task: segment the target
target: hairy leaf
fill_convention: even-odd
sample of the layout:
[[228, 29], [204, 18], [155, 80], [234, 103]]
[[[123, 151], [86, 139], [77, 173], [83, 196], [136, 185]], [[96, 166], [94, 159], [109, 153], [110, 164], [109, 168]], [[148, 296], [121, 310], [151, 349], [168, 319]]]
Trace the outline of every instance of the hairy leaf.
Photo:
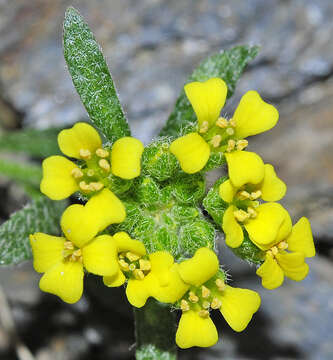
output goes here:
[[64, 55], [75, 87], [89, 115], [91, 120], [104, 134], [110, 141], [114, 141], [119, 138], [131, 134], [126, 120], [111, 76], [102, 52], [91, 31], [77, 10], [71, 7], [66, 10], [64, 25], [64, 37], [63, 41], [64, 51]]
[[66, 201], [52, 201], [44, 197], [43, 197], [27, 205], [27, 206], [13, 214], [7, 221], [0, 226], [0, 265], [5, 265], [16, 264], [29, 259], [32, 257], [29, 241], [29, 235], [36, 232], [43, 232], [54, 235], [59, 234], [59, 223], [61, 215], [64, 210], [67, 203]]
[[[188, 82], [195, 81], [204, 81], [214, 77], [220, 77], [225, 81], [228, 87], [228, 98], [232, 96], [235, 90], [236, 84], [246, 65], [258, 54], [259, 48], [256, 46], [238, 46], [228, 50], [222, 51], [209, 57], [201, 63], [197, 69], [196, 68], [190, 77], [189, 76]], [[196, 117], [191, 105], [186, 96], [183, 89], [180, 95], [176, 102], [175, 107], [168, 119], [167, 123], [159, 135], [169, 135], [176, 137], [183, 133], [185, 128], [191, 129], [191, 124], [196, 121]]]

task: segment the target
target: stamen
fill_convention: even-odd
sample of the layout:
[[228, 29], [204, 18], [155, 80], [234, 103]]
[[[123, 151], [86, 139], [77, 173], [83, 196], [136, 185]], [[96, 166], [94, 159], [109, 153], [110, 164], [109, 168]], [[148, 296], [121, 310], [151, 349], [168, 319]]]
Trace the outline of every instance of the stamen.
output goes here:
[[278, 244], [278, 248], [281, 250], [284, 250], [288, 248], [288, 243], [284, 241], [283, 241]]
[[230, 119], [229, 123], [231, 127], [235, 128], [236, 126], [236, 122], [233, 118], [231, 119]]
[[272, 251], [270, 250], [269, 249], [266, 253], [266, 255], [268, 255], [272, 257], [274, 257]]
[[255, 191], [257, 192], [252, 192], [250, 196], [251, 201], [252, 200], [255, 200], [261, 197], [262, 196], [262, 192], [259, 190]]
[[98, 157], [105, 158], [109, 156], [109, 152], [107, 150], [100, 148], [96, 150], [96, 154]]
[[205, 309], [209, 309], [210, 307], [210, 302], [209, 301], [205, 301], [202, 303], [202, 307]]
[[74, 248], [74, 246], [72, 242], [70, 241], [66, 241], [64, 244], [64, 248], [69, 250], [73, 250]]
[[228, 120], [222, 117], [219, 117], [217, 121], [216, 122], [216, 126], [220, 127], [221, 128], [226, 128], [228, 125]]
[[199, 129], [199, 133], [206, 133], [208, 131], [209, 125], [208, 121], [204, 121], [201, 125]]
[[215, 149], [216, 148], [219, 147], [222, 140], [221, 134], [220, 136], [219, 134], [212, 137], [214, 138], [211, 139], [211, 143]]
[[224, 290], [226, 286], [225, 282], [221, 279], [216, 279], [215, 283], [218, 288], [219, 291], [223, 291]]
[[104, 186], [105, 185], [100, 182], [91, 182], [89, 185], [89, 190], [93, 191], [97, 191], [101, 190]]
[[181, 301], [180, 307], [183, 312], [185, 312], [189, 310], [190, 308], [190, 307], [187, 301], [183, 299]]
[[90, 191], [90, 189], [88, 183], [87, 185], [85, 181], [81, 181], [79, 184], [80, 189], [84, 191]]
[[151, 264], [149, 260], [140, 259], [139, 261], [140, 269], [140, 270], [145, 271], [149, 271], [151, 268]]
[[73, 252], [73, 254], [75, 257], [79, 257], [82, 256], [82, 252], [81, 249], [77, 249], [77, 250]]
[[133, 271], [134, 277], [138, 280], [143, 280], [145, 276], [143, 272], [141, 270], [137, 269]]
[[252, 207], [255, 208], [259, 207], [260, 203], [259, 201], [252, 201]]
[[230, 151], [234, 150], [236, 144], [235, 140], [231, 139], [229, 139], [228, 142], [226, 151], [228, 152], [232, 152]]
[[120, 266], [122, 269], [122, 270], [127, 271], [129, 270], [129, 264], [125, 261], [122, 259], [121, 258], [118, 262]]
[[275, 246], [271, 248], [272, 255], [275, 256], [278, 254], [278, 248]]
[[231, 128], [227, 128], [226, 131], [226, 132], [229, 136], [234, 135], [234, 129], [230, 127]]
[[207, 287], [203, 286], [201, 288], [202, 292], [202, 296], [203, 298], [207, 298], [209, 297], [211, 292], [210, 291]]
[[110, 165], [107, 160], [103, 159], [100, 159], [98, 163], [101, 168], [107, 172], [109, 172], [110, 168]]
[[246, 191], [244, 190], [238, 193], [238, 196], [241, 200], [245, 200], [250, 198], [250, 194]]
[[190, 297], [188, 297], [191, 302], [193, 303], [197, 303], [199, 300], [198, 296], [196, 295], [191, 291], [190, 290], [189, 296]]
[[79, 154], [82, 159], [87, 160], [91, 159], [91, 152], [87, 149], [80, 149]]
[[256, 218], [257, 216], [257, 212], [252, 207], [248, 207], [247, 210], [248, 215], [249, 213], [250, 218]]
[[72, 176], [76, 179], [80, 178], [84, 175], [82, 171], [78, 168], [74, 168], [71, 173]]
[[131, 262], [137, 261], [140, 257], [140, 256], [131, 252], [128, 252], [127, 251], [126, 256]]
[[241, 150], [245, 149], [248, 145], [248, 141], [246, 140], [240, 140], [238, 141], [237, 142], [237, 150], [241, 151]]
[[219, 309], [221, 307], [222, 303], [218, 298], [213, 298], [213, 299], [210, 306], [211, 306], [212, 309]]
[[234, 211], [234, 216], [239, 222], [243, 222], [247, 220], [250, 216], [248, 213], [243, 210], [239, 209], [239, 210]]
[[136, 265], [133, 263], [129, 265], [129, 269], [130, 271], [134, 271], [136, 269]]
[[89, 169], [87, 172], [87, 176], [90, 177], [94, 176], [95, 172], [93, 169]]
[[200, 310], [198, 313], [199, 316], [203, 318], [207, 318], [209, 315], [209, 311], [205, 310]]

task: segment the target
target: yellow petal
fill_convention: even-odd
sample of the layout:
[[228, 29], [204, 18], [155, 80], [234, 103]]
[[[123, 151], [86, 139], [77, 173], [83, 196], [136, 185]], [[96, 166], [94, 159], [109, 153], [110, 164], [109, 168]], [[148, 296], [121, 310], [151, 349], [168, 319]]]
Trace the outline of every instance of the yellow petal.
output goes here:
[[108, 235], [100, 235], [94, 239], [88, 244], [82, 248], [82, 254], [84, 267], [90, 272], [97, 275], [108, 276], [113, 276], [117, 274], [119, 270], [118, 259], [118, 255], [117, 250], [116, 243], [112, 237]]
[[225, 103], [227, 94], [227, 86], [223, 80], [219, 78], [212, 78], [204, 82], [193, 82], [185, 85], [184, 89], [187, 97], [189, 100], [196, 114], [198, 120], [199, 126], [205, 121], [207, 121], [209, 125], [213, 125], [218, 118], [223, 107]]
[[243, 231], [241, 226], [237, 221], [234, 216], [234, 212], [237, 208], [234, 206], [229, 206], [227, 210], [225, 212], [223, 217], [222, 228], [225, 234], [225, 240], [227, 245], [232, 248], [236, 248], [240, 246], [242, 244], [244, 237]]
[[33, 255], [33, 263], [34, 269], [38, 272], [45, 272], [53, 266], [63, 260], [63, 254], [65, 238], [61, 237], [52, 236], [47, 234], [41, 233], [35, 233], [29, 237]]
[[104, 284], [109, 287], [118, 287], [124, 284], [126, 280], [126, 278], [122, 272], [119, 269], [115, 276], [104, 276], [103, 279]]
[[85, 206], [90, 220], [95, 222], [98, 226], [99, 231], [103, 230], [108, 226], [115, 223], [119, 223], [125, 220], [126, 215], [126, 211], [124, 206], [117, 196], [114, 195], [111, 191], [107, 189], [103, 189], [101, 192], [94, 196], [87, 202]]
[[81, 298], [83, 290], [83, 276], [84, 278], [83, 265], [78, 262], [67, 262], [61, 262], [55, 265], [44, 274], [41, 279], [39, 285], [41, 290], [45, 292], [53, 294], [58, 296], [64, 301], [71, 304], [77, 302]]
[[285, 194], [287, 189], [286, 185], [282, 180], [278, 178], [276, 174], [273, 166], [269, 164], [265, 164], [264, 166], [265, 170], [265, 173], [263, 181], [261, 185], [260, 189], [262, 193], [262, 196], [261, 196], [264, 201], [277, 201], [284, 197]]
[[79, 204], [75, 204], [68, 207], [64, 212], [61, 219], [61, 228], [66, 238], [74, 243], [77, 247], [81, 247], [87, 243], [95, 237], [98, 232], [98, 224], [95, 223], [94, 219], [89, 217], [84, 206]]
[[172, 255], [168, 252], [166, 251], [158, 251], [149, 255], [149, 259], [151, 263], [151, 267], [152, 271], [158, 280], [159, 281], [159, 285], [163, 286], [167, 285], [170, 279], [169, 278], [170, 275], [169, 270], [172, 266], [174, 263], [174, 259]]
[[178, 160], [183, 171], [187, 173], [192, 174], [197, 172], [203, 169], [207, 162], [209, 158], [210, 154], [210, 147], [206, 142], [199, 134], [195, 133], [191, 133], [177, 139], [171, 143], [170, 148], [170, 152], [174, 154]]
[[127, 233], [123, 232], [119, 232], [113, 235], [114, 242], [115, 240], [117, 247], [117, 249], [118, 253], [122, 252], [126, 252], [129, 251], [137, 254], [141, 256], [145, 255], [146, 254], [146, 250], [143, 243], [141, 241], [132, 239], [130, 237]]
[[236, 127], [235, 132], [237, 138], [241, 139], [267, 131], [275, 126], [279, 118], [279, 114], [275, 107], [269, 104], [262, 100], [259, 94], [255, 91], [248, 91], [242, 98], [234, 114], [233, 119], [236, 123]]
[[222, 199], [223, 200], [228, 203], [231, 203], [237, 191], [237, 190], [232, 184], [230, 180], [229, 179], [225, 181], [219, 186], [219, 194]]
[[219, 262], [215, 252], [207, 248], [204, 247], [197, 250], [192, 258], [181, 262], [179, 265], [179, 273], [184, 282], [192, 285], [199, 286], [209, 280], [213, 276], [215, 275], [218, 270], [219, 266]]
[[238, 332], [242, 331], [245, 329], [252, 318], [253, 315], [259, 308], [261, 301], [259, 294], [256, 292], [251, 290], [238, 288], [234, 288], [227, 285], [219, 297], [222, 303], [220, 310], [223, 316], [229, 325], [232, 329]]
[[315, 256], [315, 248], [310, 223], [308, 219], [303, 217], [293, 226], [291, 234], [289, 236], [286, 240], [288, 244], [288, 250], [295, 252], [299, 252], [303, 253], [305, 257], [311, 257]]
[[145, 305], [145, 304], [147, 300], [150, 295], [150, 291], [147, 285], [151, 283], [143, 280], [129, 279], [126, 289], [126, 295], [128, 300], [131, 305], [135, 307], [140, 308]]
[[264, 164], [260, 156], [253, 152], [241, 151], [236, 151], [225, 154], [228, 165], [228, 169], [229, 177], [231, 182], [234, 187], [239, 188], [245, 184], [249, 183], [252, 184], [258, 184], [263, 180], [264, 176]]
[[58, 144], [61, 151], [66, 155], [70, 157], [80, 159], [80, 155], [79, 153], [81, 149], [88, 150], [92, 153], [103, 145], [100, 137], [97, 131], [90, 125], [86, 123], [78, 122], [72, 128], [63, 130], [59, 133], [58, 138]]
[[285, 275], [289, 278], [296, 281], [300, 281], [304, 279], [307, 275], [309, 271], [309, 267], [304, 261], [304, 254], [296, 252], [290, 253], [284, 252], [276, 255], [276, 258]]
[[120, 177], [124, 179], [132, 179], [140, 175], [141, 169], [141, 158], [144, 148], [144, 146], [141, 141], [132, 137], [124, 137], [117, 140], [113, 145], [111, 153], [111, 165], [113, 174]]
[[65, 199], [78, 190], [78, 186], [77, 183], [72, 175], [72, 170], [77, 167], [73, 162], [61, 156], [52, 156], [45, 159], [42, 164], [43, 172], [43, 177], [41, 182], [40, 187], [41, 192], [53, 200], [58, 200]]
[[190, 310], [183, 313], [180, 320], [177, 331], [176, 336], [176, 342], [179, 347], [184, 349], [189, 348], [195, 346], [203, 347], [207, 347], [215, 345], [218, 340], [218, 334], [215, 326], [213, 322], [209, 316], [205, 318], [199, 316], [197, 311]]
[[273, 257], [267, 254], [265, 262], [264, 262], [259, 268], [256, 272], [256, 274], [262, 278], [262, 286], [267, 289], [271, 290], [277, 288], [282, 285], [282, 284], [284, 280], [284, 275], [283, 271], [275, 259], [271, 258]]
[[244, 225], [249, 235], [250, 239], [259, 247], [264, 250], [281, 241], [289, 235], [292, 227], [291, 220], [288, 212], [278, 203], [271, 202], [260, 205], [256, 210], [257, 214], [256, 218], [248, 220]]

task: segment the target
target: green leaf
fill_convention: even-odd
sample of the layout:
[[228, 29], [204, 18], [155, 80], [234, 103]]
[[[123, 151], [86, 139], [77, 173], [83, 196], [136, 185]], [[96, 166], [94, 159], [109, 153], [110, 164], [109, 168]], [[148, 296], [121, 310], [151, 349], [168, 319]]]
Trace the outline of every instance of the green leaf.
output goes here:
[[64, 23], [64, 35], [63, 42], [65, 59], [75, 87], [89, 115], [91, 120], [104, 134], [111, 142], [121, 137], [130, 135], [130, 131], [120, 103], [117, 94], [114, 84], [102, 52], [91, 31], [77, 10], [70, 6], [66, 11]]
[[[228, 87], [228, 98], [232, 96], [235, 90], [236, 84], [245, 67], [251, 60], [255, 58], [258, 53], [259, 49], [257, 46], [238, 46], [231, 49], [213, 55], [204, 60], [188, 79], [188, 82], [195, 81], [204, 81], [214, 77], [220, 77], [225, 81]], [[186, 96], [183, 89], [180, 95], [176, 102], [175, 107], [160, 135], [168, 135], [176, 137], [183, 133], [185, 128], [191, 128], [191, 125], [196, 121], [196, 117], [191, 105]]]
[[12, 215], [9, 220], [4, 223], [0, 226], [0, 265], [4, 265], [17, 264], [21, 262], [32, 258], [31, 250], [29, 242], [29, 235], [36, 232], [44, 232], [53, 235], [59, 235], [59, 224], [61, 215], [65, 208], [67, 203], [66, 201], [52, 201], [44, 197], [29, 204], [25, 207]]
[[10, 132], [6, 132], [0, 135], [0, 150], [17, 153], [23, 153], [28, 155], [42, 158], [53, 155], [60, 154], [60, 152], [57, 143], [57, 136], [61, 128], [52, 128], [48, 129], [41, 130], [37, 129], [24, 129]]

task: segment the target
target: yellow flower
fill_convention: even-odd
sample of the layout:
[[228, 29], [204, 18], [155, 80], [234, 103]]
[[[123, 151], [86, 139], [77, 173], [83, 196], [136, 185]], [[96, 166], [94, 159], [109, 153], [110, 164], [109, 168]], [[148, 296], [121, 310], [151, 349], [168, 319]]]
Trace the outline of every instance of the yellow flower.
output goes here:
[[118, 272], [117, 251], [115, 243], [110, 235], [96, 235], [102, 230], [113, 223], [122, 222], [126, 216], [123, 204], [109, 190], [105, 189], [88, 201], [85, 206], [76, 204], [68, 207], [64, 212], [61, 219], [61, 226], [64, 236], [59, 237], [41, 233], [30, 234], [30, 242], [33, 254], [33, 264], [36, 271], [44, 274], [41, 279], [39, 285], [41, 290], [58, 296], [67, 303], [75, 303], [80, 299], [83, 291], [83, 283], [84, 269], [97, 275], [108, 276], [113, 276]]
[[115, 175], [124, 179], [132, 179], [140, 175], [141, 167], [141, 156], [144, 148], [142, 143], [137, 139], [130, 137], [125, 137], [118, 140], [114, 143], [110, 154], [108, 150], [102, 147], [102, 141], [98, 133], [93, 127], [88, 124], [79, 122], [74, 125], [71, 129], [62, 130], [58, 136], [58, 143], [62, 152], [69, 157], [84, 161], [83, 165], [79, 167], [73, 162], [62, 156], [53, 156], [46, 158], [43, 162], [43, 176], [40, 187], [42, 193], [54, 200], [60, 200], [69, 196], [79, 190], [86, 194], [98, 192], [105, 187], [108, 187], [108, 177], [110, 173]]
[[206, 347], [214, 345], [218, 341], [218, 336], [216, 328], [209, 315], [210, 309], [219, 309], [222, 315], [234, 331], [243, 331], [260, 305], [260, 296], [255, 292], [250, 290], [231, 287], [225, 284], [223, 275], [219, 270], [219, 263], [217, 257], [213, 251], [207, 248], [199, 248], [192, 258], [184, 261], [179, 264], [179, 273], [182, 280], [190, 286], [189, 290], [180, 301], [180, 306], [182, 310], [182, 314], [176, 334], [176, 342], [179, 347], [184, 348], [188, 348], [194, 346]]
[[285, 237], [279, 236], [266, 252], [266, 257], [265, 262], [261, 265], [257, 271], [257, 275], [262, 278], [262, 286], [268, 289], [274, 289], [282, 285], [285, 276], [296, 281], [301, 281], [307, 276], [309, 269], [308, 265], [305, 262], [305, 258], [315, 256], [315, 249], [310, 224], [307, 218], [302, 217], [293, 227]]
[[170, 146], [170, 150], [177, 158], [183, 171], [187, 173], [194, 173], [203, 169], [209, 158], [211, 151], [225, 152], [229, 153], [236, 150], [240, 151], [247, 147], [248, 142], [244, 138], [258, 134], [268, 130], [275, 126], [278, 120], [279, 115], [276, 109], [271, 105], [263, 101], [260, 96], [256, 91], [248, 91], [242, 98], [236, 110], [232, 119], [228, 120], [219, 116], [225, 103], [227, 94], [227, 87], [224, 81], [218, 78], [213, 78], [203, 82], [193, 82], [185, 85], [184, 89], [187, 97], [190, 102], [197, 117], [198, 123], [198, 131], [188, 134], [173, 141]]
[[178, 264], [174, 263], [172, 255], [166, 251], [160, 251], [146, 255], [146, 251], [142, 242], [130, 238], [129, 235], [123, 232], [118, 232], [113, 237], [116, 243], [118, 254], [118, 260], [119, 266], [116, 275], [104, 277], [104, 284], [110, 287], [119, 286], [125, 283], [127, 277], [128, 279], [126, 290], [126, 294], [129, 301], [132, 305], [139, 308], [145, 305], [146, 301], [150, 296], [161, 302], [168, 303], [174, 303], [188, 290], [188, 286], [182, 281], [178, 273]]
[[[242, 243], [244, 238], [242, 226], [251, 228], [250, 222], [257, 217], [258, 210], [262, 215], [267, 214], [266, 218], [275, 216], [266, 210], [273, 208], [284, 216], [286, 215], [279, 205], [259, 206], [258, 199], [269, 201], [278, 201], [286, 194], [286, 186], [284, 182], [278, 178], [272, 165], [263, 163], [260, 157], [255, 153], [243, 151], [237, 151], [232, 153], [226, 154], [229, 170], [229, 179], [223, 182], [219, 188], [220, 197], [229, 205], [223, 216], [222, 227], [225, 234], [227, 245], [233, 248], [239, 247]], [[266, 237], [266, 232], [262, 235]]]

